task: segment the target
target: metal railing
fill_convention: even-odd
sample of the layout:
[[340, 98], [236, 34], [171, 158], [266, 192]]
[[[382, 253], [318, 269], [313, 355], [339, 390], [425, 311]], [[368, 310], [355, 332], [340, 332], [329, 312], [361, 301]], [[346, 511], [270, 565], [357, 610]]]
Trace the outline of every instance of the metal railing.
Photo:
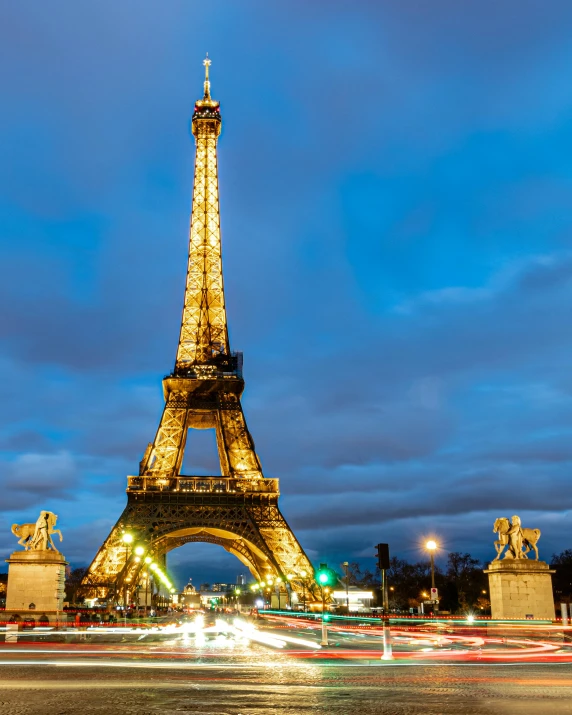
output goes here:
[[202, 364], [190, 364], [186, 365], [182, 363], [176, 365], [174, 374], [165, 376], [165, 380], [171, 377], [180, 377], [192, 379], [243, 379], [243, 352], [232, 351], [230, 355], [223, 354], [213, 357], [212, 361]]
[[218, 494], [231, 493], [278, 493], [278, 479], [252, 479], [244, 478], [189, 476], [181, 475], [174, 477], [166, 477], [141, 475], [143, 476], [128, 476], [128, 492], [135, 492], [143, 491], [148, 492], [162, 492], [193, 493], [197, 494], [210, 493]]

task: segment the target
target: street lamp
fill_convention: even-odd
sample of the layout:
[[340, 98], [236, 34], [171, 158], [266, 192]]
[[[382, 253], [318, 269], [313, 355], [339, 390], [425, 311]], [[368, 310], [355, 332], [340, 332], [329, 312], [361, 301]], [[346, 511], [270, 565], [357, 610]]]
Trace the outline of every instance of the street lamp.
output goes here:
[[145, 617], [147, 617], [148, 613], [149, 590], [149, 587], [150, 577], [148, 570], [144, 571], [145, 577]]
[[346, 603], [347, 611], [347, 615], [349, 615], [349, 562], [346, 561], [342, 564], [344, 568], [345, 576]]
[[306, 582], [307, 572], [303, 569], [300, 573], [301, 579], [302, 577], [303, 591], [303, 612], [306, 612]]
[[259, 582], [254, 582], [250, 587], [254, 595], [258, 591], [260, 594], [261, 598], [255, 600], [254, 604], [256, 608], [264, 607], [264, 593], [265, 581]]
[[278, 577], [274, 580], [274, 582], [278, 604], [278, 610], [282, 609], [281, 608], [281, 594], [282, 582], [282, 578]]
[[430, 540], [425, 544], [425, 548], [429, 551], [430, 555], [431, 571], [431, 588], [435, 590], [435, 580], [434, 557], [434, 553], [437, 548], [437, 544], [434, 540]]
[[144, 562], [147, 568], [145, 572], [145, 615], [147, 616], [149, 608], [149, 589], [150, 581], [149, 566], [153, 561], [151, 556], [147, 555], [144, 559]]
[[125, 563], [125, 571], [123, 592], [124, 610], [124, 616], [126, 616], [127, 602], [127, 579], [126, 581], [128, 563], [129, 557], [129, 548], [134, 539], [133, 535], [128, 532], [123, 532], [121, 539], [124, 544], [126, 548]]

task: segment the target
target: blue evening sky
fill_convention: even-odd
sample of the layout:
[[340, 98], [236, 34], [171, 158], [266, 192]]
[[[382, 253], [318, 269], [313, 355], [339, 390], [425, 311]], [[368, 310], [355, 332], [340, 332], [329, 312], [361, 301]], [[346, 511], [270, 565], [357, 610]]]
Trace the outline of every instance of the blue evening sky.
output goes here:
[[[7, 557], [14, 545], [10, 524], [35, 519], [41, 506], [57, 512], [64, 535], [63, 552], [74, 565], [88, 563], [124, 508], [126, 475], [136, 473], [145, 445], [153, 438], [162, 409], [161, 380], [174, 363], [184, 285], [194, 150], [188, 127], [194, 101], [202, 92], [202, 58], [210, 52], [213, 96], [221, 101], [224, 124], [219, 146], [224, 265], [232, 349], [245, 351], [245, 413], [267, 476], [281, 478], [281, 509], [313, 561], [372, 560], [374, 543], [388, 541], [393, 554], [420, 559], [420, 540], [433, 534], [446, 550], [466, 550], [483, 559], [494, 556], [492, 525], [496, 516], [520, 514], [525, 525], [542, 529], [541, 557], [571, 546], [572, 386], [572, 2], [523, 0], [269, 1], [31, 0], [0, 7], [0, 257], [2, 268], [0, 287], [0, 548]], [[170, 555], [177, 581], [233, 579], [244, 568], [217, 546], [189, 545]], [[198, 434], [187, 466], [212, 472], [212, 445]]]

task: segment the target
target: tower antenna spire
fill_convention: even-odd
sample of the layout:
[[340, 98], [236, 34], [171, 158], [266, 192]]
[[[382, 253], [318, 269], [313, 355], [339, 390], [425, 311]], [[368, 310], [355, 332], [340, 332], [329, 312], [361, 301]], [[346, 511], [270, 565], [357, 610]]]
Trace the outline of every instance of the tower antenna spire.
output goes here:
[[204, 100], [211, 100], [210, 92], [209, 69], [211, 62], [207, 52], [204, 61], [203, 59], [203, 64], [205, 67], [204, 95]]

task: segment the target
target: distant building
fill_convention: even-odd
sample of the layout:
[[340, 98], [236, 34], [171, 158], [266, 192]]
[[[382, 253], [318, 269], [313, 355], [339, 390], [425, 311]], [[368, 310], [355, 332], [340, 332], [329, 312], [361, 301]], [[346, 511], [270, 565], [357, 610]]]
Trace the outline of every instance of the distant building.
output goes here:
[[332, 595], [337, 606], [346, 606], [349, 598], [349, 608], [350, 612], [370, 612], [373, 602], [373, 592], [359, 589], [355, 587], [350, 587], [347, 594], [345, 590], [334, 590]]
[[184, 587], [183, 592], [184, 593], [196, 593], [196, 590], [192, 582], [192, 578], [191, 580], [190, 578], [188, 584]]
[[[223, 583], [213, 583], [211, 589], [214, 592], [223, 592], [225, 593], [233, 589], [235, 587], [231, 584]], [[203, 590], [202, 587], [201, 586], [201, 590]], [[204, 590], [208, 590], [209, 589], [204, 589]]]
[[179, 596], [177, 602], [184, 608], [200, 608], [200, 597], [195, 588], [192, 582], [192, 578], [189, 578], [189, 581]]
[[238, 575], [236, 585], [239, 586], [245, 586], [246, 584], [246, 578], [243, 574], [239, 574], [241, 575]]

